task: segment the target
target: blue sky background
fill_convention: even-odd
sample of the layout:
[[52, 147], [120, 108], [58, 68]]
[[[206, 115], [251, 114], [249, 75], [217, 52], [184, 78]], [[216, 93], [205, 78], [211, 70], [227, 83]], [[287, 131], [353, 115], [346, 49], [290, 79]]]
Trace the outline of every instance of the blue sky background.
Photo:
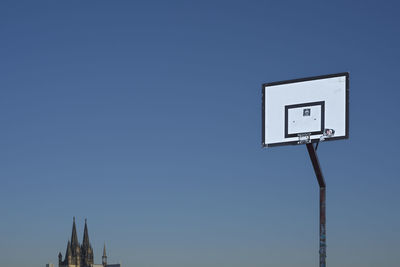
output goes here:
[[47, 262], [57, 263], [57, 252], [64, 252], [71, 233], [72, 217], [76, 216], [79, 239], [82, 240], [84, 218], [88, 218], [89, 233], [95, 254], [95, 262], [100, 263], [102, 246], [106, 242], [110, 262], [122, 262], [123, 266], [164, 267], [226, 267], [292, 266], [309, 267], [318, 265], [318, 187], [305, 146], [296, 146], [261, 149], [261, 83], [346, 71], [350, 71], [350, 140], [322, 143], [318, 151], [327, 184], [327, 218], [328, 266], [398, 267], [400, 246], [399, 181], [400, 161], [398, 140], [399, 126], [400, 21], [398, 1], [84, 1], [1, 1], [0, 8], [0, 265], [10, 267], [44, 266]]

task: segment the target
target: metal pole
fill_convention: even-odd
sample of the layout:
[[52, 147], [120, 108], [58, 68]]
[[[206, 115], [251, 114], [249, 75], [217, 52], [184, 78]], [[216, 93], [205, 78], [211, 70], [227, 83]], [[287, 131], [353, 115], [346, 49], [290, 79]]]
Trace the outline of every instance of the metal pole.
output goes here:
[[311, 143], [306, 144], [309, 155], [315, 172], [320, 189], [320, 234], [319, 251], [320, 261], [319, 267], [326, 267], [326, 186], [322, 172], [320, 166], [316, 152], [313, 144]]
[[327, 188], [324, 187], [320, 188], [320, 253], [319, 251], [320, 257], [320, 267], [326, 267], [326, 213], [326, 206], [325, 202], [326, 198], [326, 189]]

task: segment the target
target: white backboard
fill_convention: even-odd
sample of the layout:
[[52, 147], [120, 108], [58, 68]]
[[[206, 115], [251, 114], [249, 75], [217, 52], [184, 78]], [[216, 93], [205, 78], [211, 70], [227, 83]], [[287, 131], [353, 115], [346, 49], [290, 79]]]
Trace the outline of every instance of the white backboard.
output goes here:
[[339, 73], [328, 75], [292, 80], [268, 83], [262, 85], [262, 145], [266, 147], [291, 144], [300, 144], [304, 143], [342, 139], [347, 139], [349, 135], [348, 127], [349, 91], [349, 73]]

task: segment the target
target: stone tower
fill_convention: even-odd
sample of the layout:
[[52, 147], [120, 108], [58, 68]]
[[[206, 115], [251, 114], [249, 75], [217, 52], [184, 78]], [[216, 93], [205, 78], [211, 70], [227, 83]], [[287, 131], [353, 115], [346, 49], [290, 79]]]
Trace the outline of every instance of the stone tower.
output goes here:
[[107, 266], [107, 260], [106, 251], [105, 242], [104, 244], [103, 253], [102, 260], [102, 264], [104, 267]]
[[84, 231], [83, 242], [81, 248], [81, 267], [88, 267], [92, 265], [93, 265], [94, 261], [93, 260], [93, 250], [89, 240], [89, 237], [87, 225], [87, 221], [85, 218], [85, 224]]
[[87, 222], [85, 219], [85, 224], [83, 240], [82, 247], [79, 243], [76, 230], [75, 218], [74, 216], [73, 221], [72, 232], [70, 241], [68, 241], [65, 257], [63, 262], [61, 251], [58, 256], [59, 258], [59, 267], [91, 267], [93, 264], [93, 250], [89, 240], [88, 230], [87, 226]]

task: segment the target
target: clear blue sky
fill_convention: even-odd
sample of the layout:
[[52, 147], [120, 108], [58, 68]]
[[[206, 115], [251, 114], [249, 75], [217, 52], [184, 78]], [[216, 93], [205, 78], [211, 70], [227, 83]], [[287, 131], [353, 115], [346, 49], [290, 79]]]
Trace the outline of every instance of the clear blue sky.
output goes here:
[[397, 1], [104, 1], [1, 1], [0, 8], [0, 265], [10, 267], [44, 266], [49, 261], [56, 263], [59, 250], [64, 254], [72, 225], [72, 217], [76, 216], [80, 242], [86, 217], [97, 264], [101, 261], [101, 248], [106, 241], [111, 263], [121, 261], [125, 267], [205, 267], [318, 266], [318, 187], [305, 146], [296, 146], [261, 149], [261, 83], [346, 71], [350, 71], [350, 140], [322, 143], [318, 150], [327, 185], [327, 218], [328, 266], [398, 267], [400, 244], [399, 186], [400, 158], [398, 148], [399, 118], [400, 28], [399, 5]]

